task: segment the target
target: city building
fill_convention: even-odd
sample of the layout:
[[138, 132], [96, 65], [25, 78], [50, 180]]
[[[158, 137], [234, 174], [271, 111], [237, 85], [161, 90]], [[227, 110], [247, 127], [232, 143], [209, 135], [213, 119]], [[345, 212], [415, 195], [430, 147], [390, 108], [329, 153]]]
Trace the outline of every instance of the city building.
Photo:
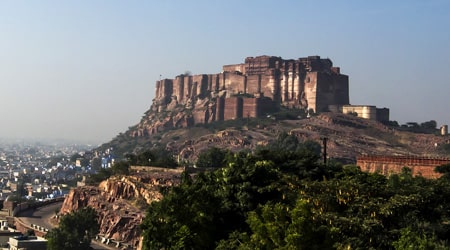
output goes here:
[[46, 250], [47, 248], [47, 240], [43, 238], [35, 236], [16, 236], [18, 237], [13, 237], [9, 238], [9, 242], [10, 250]]

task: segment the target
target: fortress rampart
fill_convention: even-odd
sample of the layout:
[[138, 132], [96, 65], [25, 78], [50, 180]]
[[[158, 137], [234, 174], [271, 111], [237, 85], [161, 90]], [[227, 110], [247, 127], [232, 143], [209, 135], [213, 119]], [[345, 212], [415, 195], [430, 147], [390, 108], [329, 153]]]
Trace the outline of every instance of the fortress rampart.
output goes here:
[[[150, 110], [146, 112], [140, 124], [131, 132], [131, 136], [147, 136], [167, 129], [193, 126], [197, 124], [207, 124], [212, 122], [236, 119], [261, 117], [276, 112], [283, 107], [302, 110], [306, 112], [343, 112], [344, 106], [348, 106], [352, 109], [352, 113], [360, 117], [371, 119], [375, 117], [362, 112], [355, 111], [359, 106], [352, 107], [349, 103], [349, 79], [347, 75], [341, 74], [340, 67], [334, 67], [331, 59], [324, 59], [317, 56], [311, 56], [295, 59], [285, 59], [273, 56], [260, 56], [256, 57], [247, 57], [243, 63], [238, 64], [224, 65], [221, 73], [213, 74], [201, 74], [197, 75], [181, 74], [172, 79], [162, 79], [156, 82], [156, 92]], [[376, 109], [377, 114], [375, 119], [380, 121], [389, 120], [389, 109]]]
[[[205, 115], [194, 115], [194, 123], [206, 123], [210, 121], [226, 120], [244, 117], [257, 117], [277, 109], [282, 105], [296, 108], [311, 109], [315, 112], [328, 111], [328, 105], [342, 105], [349, 104], [349, 91], [348, 76], [341, 74], [339, 68], [333, 67], [330, 59], [322, 59], [318, 56], [312, 56], [295, 60], [285, 60], [280, 57], [269, 56], [247, 57], [244, 63], [223, 66], [223, 72], [216, 74], [188, 75], [180, 75], [173, 79], [164, 79], [156, 82], [156, 88], [155, 101], [158, 106], [171, 106], [184, 105], [188, 108], [199, 108], [204, 111]], [[208, 103], [201, 100], [209, 99]]]
[[374, 173], [376, 172], [381, 174], [386, 175], [393, 173], [400, 173], [405, 166], [411, 169], [413, 175], [420, 175], [427, 178], [437, 178], [441, 176], [441, 174], [434, 172], [435, 167], [446, 164], [450, 164], [450, 158], [432, 158], [409, 156], [362, 156], [357, 158], [357, 164], [361, 169], [363, 171]]

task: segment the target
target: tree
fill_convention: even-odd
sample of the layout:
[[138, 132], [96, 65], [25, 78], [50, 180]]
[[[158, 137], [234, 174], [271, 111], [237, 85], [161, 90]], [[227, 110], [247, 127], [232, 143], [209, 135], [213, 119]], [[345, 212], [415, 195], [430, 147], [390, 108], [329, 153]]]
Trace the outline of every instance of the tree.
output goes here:
[[115, 163], [114, 163], [112, 167], [111, 166], [112, 174], [115, 175], [127, 175], [129, 174], [129, 170], [130, 164], [126, 161], [120, 161]]
[[135, 159], [134, 161], [132, 155], [129, 155], [128, 158], [131, 162], [135, 162], [136, 165], [143, 166], [153, 166], [156, 161], [156, 157], [154, 153], [151, 151], [150, 150], [142, 152], [135, 157]]
[[293, 208], [287, 205], [279, 203], [273, 204], [269, 203], [260, 207], [256, 210], [250, 212], [247, 221], [249, 223], [252, 233], [248, 241], [244, 242], [243, 247], [250, 249], [332, 249], [332, 242], [329, 237], [329, 232], [326, 227], [322, 227], [315, 222], [311, 213], [311, 205], [306, 201], [299, 199]]
[[397, 241], [393, 242], [393, 245], [396, 250], [422, 249], [427, 250], [431, 250], [448, 249], [443, 242], [439, 242], [434, 235], [429, 236], [424, 233], [418, 233], [412, 230], [412, 229], [408, 227], [401, 230], [401, 237]]
[[446, 164], [442, 165], [435, 167], [435, 172], [442, 174], [442, 177], [440, 178], [444, 178], [450, 180], [450, 164]]
[[197, 160], [196, 165], [197, 167], [204, 168], [216, 168], [223, 167], [224, 162], [227, 152], [227, 151], [216, 147], [212, 147], [200, 153]]
[[437, 122], [434, 120], [429, 120], [431, 121], [424, 122], [420, 124], [421, 127], [426, 130], [431, 131], [435, 131], [437, 128]]
[[97, 170], [99, 170], [102, 166], [101, 167], [102, 161], [103, 160], [99, 157], [96, 157], [92, 159], [91, 162], [92, 169]]
[[91, 185], [97, 184], [104, 180], [108, 179], [112, 174], [112, 172], [111, 168], [102, 168], [98, 170], [96, 174], [92, 174], [88, 176], [88, 178], [87, 183]]
[[[214, 171], [199, 174], [192, 180], [187, 179], [179, 186], [172, 189], [161, 201], [152, 203], [147, 211], [147, 215], [141, 225], [143, 232], [143, 249], [214, 249], [220, 241], [229, 238], [231, 233], [238, 237], [243, 233], [249, 232], [250, 227], [246, 222], [249, 212], [268, 202], [292, 203], [290, 191], [295, 194], [299, 191], [294, 188], [291, 189], [285, 181], [280, 169], [285, 161], [279, 157], [272, 159], [277, 153], [260, 154], [254, 155], [247, 152], [230, 153], [226, 155], [223, 167]], [[297, 162], [296, 166], [300, 168], [304, 167], [302, 172], [308, 171], [306, 165], [310, 164], [309, 158], [299, 161], [304, 156], [293, 153], [284, 155], [290, 158], [290, 164]], [[227, 244], [223, 242], [222, 249]]]
[[169, 168], [176, 168], [178, 165], [173, 157], [172, 153], [167, 150], [163, 148], [157, 147], [150, 150], [143, 151], [136, 155], [130, 154], [125, 155], [125, 157], [129, 163], [129, 164], [133, 165], [146, 166], [151, 166]]
[[143, 249], [211, 249], [217, 236], [218, 236], [221, 229], [215, 215], [220, 211], [220, 202], [214, 193], [216, 189], [211, 174], [206, 174], [200, 173], [193, 183], [187, 177], [180, 186], [175, 188], [160, 201], [151, 203], [146, 216], [141, 226], [144, 238], [143, 245]]
[[[441, 166], [438, 170], [445, 175], [435, 181], [418, 176], [413, 176], [410, 169], [404, 168], [401, 173], [392, 175], [388, 178], [382, 174], [362, 172], [358, 166], [323, 166], [317, 161], [318, 156], [289, 136], [283, 135], [280, 141], [265, 148], [261, 148], [254, 153], [242, 152], [227, 154], [222, 167], [210, 172], [201, 173], [191, 178], [184, 174], [182, 184], [169, 191], [161, 201], [151, 203], [141, 227], [143, 231], [143, 249], [325, 249], [448, 249], [450, 236], [450, 178], [445, 177], [450, 171], [450, 166]], [[424, 248], [411, 248], [416, 245]]]
[[136, 155], [131, 153], [127, 153], [126, 155], [125, 153], [125, 157], [130, 164], [131, 165], [139, 165], [137, 164], [137, 160], [138, 160]]
[[156, 158], [155, 162], [153, 163], [152, 164], [152, 165], [160, 167], [169, 168], [175, 168], [179, 165], [178, 164], [174, 158], [172, 152], [169, 151], [164, 148], [155, 148], [155, 149], [151, 151], [153, 152]]
[[92, 238], [99, 232], [99, 225], [97, 219], [97, 213], [92, 207], [86, 207], [65, 215], [60, 219], [59, 226], [51, 230], [45, 237], [48, 239], [47, 250], [87, 250], [92, 248], [90, 246]]

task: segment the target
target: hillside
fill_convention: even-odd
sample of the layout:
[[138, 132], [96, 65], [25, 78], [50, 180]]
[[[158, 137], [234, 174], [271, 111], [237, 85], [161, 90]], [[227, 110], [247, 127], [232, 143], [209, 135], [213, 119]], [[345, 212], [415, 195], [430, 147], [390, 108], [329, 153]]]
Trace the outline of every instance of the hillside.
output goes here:
[[[100, 149], [113, 148], [117, 157], [121, 157], [126, 153], [134, 153], [154, 147], [164, 147], [170, 150], [179, 160], [194, 161], [200, 152], [212, 146], [236, 151], [247, 149], [252, 150], [258, 146], [267, 144], [274, 140], [280, 132], [294, 133], [301, 141], [310, 140], [322, 143], [321, 138], [328, 137], [327, 149], [329, 158], [341, 159], [347, 162], [354, 162], [358, 155], [411, 155], [435, 157], [442, 157], [447, 156], [438, 147], [448, 142], [450, 137], [431, 134], [425, 134], [413, 133], [390, 128], [378, 122], [343, 114], [331, 113], [323, 113], [309, 118], [292, 119], [293, 114], [277, 118], [276, 114], [269, 117], [241, 119], [217, 122], [176, 129], [172, 128], [149, 135], [135, 136], [138, 126], [130, 127], [128, 131], [119, 135], [110, 142], [102, 145]], [[144, 117], [140, 124], [149, 122]]]
[[270, 143], [282, 132], [295, 134], [301, 141], [310, 140], [322, 143], [322, 138], [327, 138], [328, 157], [352, 163], [360, 155], [409, 155], [433, 157], [443, 156], [439, 146], [449, 142], [449, 136], [438, 136], [433, 126], [427, 130], [429, 134], [412, 133], [389, 127], [377, 121], [389, 122], [389, 108], [380, 109], [373, 106], [349, 105], [348, 76], [341, 74], [339, 67], [334, 67], [330, 59], [322, 59], [318, 56], [312, 56], [291, 60], [285, 60], [280, 57], [266, 56], [246, 57], [244, 63], [224, 65], [221, 73], [196, 75], [182, 74], [172, 79], [161, 79], [156, 82], [155, 97], [149, 110], [145, 112], [140, 122], [101, 147], [100, 150], [112, 149], [116, 158], [120, 158], [129, 153], [137, 153], [157, 147], [167, 149], [181, 162], [194, 162], [199, 154], [207, 148], [214, 147], [236, 151], [245, 149], [252, 150], [258, 146]]

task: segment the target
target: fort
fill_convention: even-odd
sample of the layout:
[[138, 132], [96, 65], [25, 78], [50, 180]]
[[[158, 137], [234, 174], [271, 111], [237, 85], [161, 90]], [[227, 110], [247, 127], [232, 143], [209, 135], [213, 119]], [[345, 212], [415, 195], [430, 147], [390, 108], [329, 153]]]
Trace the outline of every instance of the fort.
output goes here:
[[209, 97], [216, 100], [211, 112], [206, 112], [204, 117], [195, 117], [194, 123], [203, 123], [209, 120], [226, 120], [244, 117], [258, 117], [275, 110], [281, 105], [296, 108], [310, 109], [315, 112], [328, 111], [328, 105], [344, 105], [349, 104], [349, 91], [348, 76], [341, 74], [339, 67], [333, 67], [331, 59], [322, 59], [318, 56], [311, 56], [294, 60], [285, 60], [280, 57], [268, 56], [261, 56], [257, 57], [246, 57], [245, 63], [223, 66], [223, 72], [218, 74], [200, 75], [180, 75], [173, 79], [166, 79], [156, 82], [156, 98], [160, 105], [167, 105], [174, 101], [178, 104], [185, 105]]
[[247, 118], [261, 117], [278, 111], [282, 107], [302, 110], [306, 113], [335, 112], [355, 114], [363, 118], [378, 120], [389, 120], [389, 109], [378, 109], [374, 106], [351, 106], [349, 99], [349, 76], [340, 73], [340, 67], [334, 67], [330, 59], [324, 59], [319, 56], [311, 56], [295, 59], [284, 59], [280, 57], [263, 55], [265, 56], [247, 57], [243, 63], [223, 66], [221, 73], [196, 75], [184, 74], [179, 75], [172, 79], [162, 79], [156, 82], [156, 90], [151, 109], [146, 113], [145, 122], [139, 125], [133, 136], [140, 136], [154, 133], [167, 128], [174, 128], [187, 127], [197, 124], [206, 124], [211, 122]]

